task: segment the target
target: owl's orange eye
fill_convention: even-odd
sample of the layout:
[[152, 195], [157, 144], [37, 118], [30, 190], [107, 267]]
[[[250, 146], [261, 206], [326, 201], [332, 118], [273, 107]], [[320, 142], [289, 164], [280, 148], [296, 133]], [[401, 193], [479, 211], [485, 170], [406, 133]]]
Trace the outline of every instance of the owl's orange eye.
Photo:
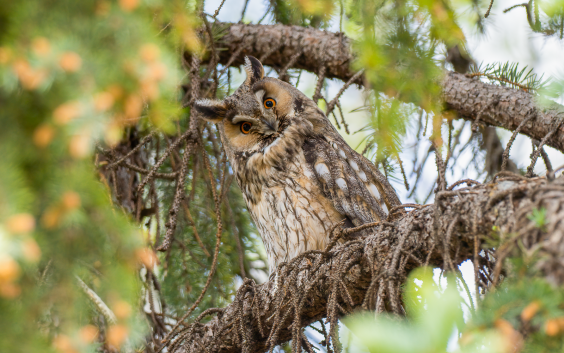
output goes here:
[[242, 133], [247, 134], [250, 132], [252, 125], [250, 122], [243, 122], [240, 127]]
[[272, 108], [276, 106], [276, 101], [274, 99], [270, 98], [269, 98], [264, 101], [264, 106], [267, 110], [268, 109]]

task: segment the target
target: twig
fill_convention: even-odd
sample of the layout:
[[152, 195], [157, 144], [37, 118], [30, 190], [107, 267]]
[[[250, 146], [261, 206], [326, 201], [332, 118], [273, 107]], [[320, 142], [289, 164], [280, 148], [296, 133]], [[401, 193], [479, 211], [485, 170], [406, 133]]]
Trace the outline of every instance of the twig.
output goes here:
[[475, 120], [474, 121], [471, 128], [473, 132], [477, 132], [478, 130], [478, 125], [480, 122], [481, 118], [484, 113], [486, 109], [498, 103], [500, 99], [499, 96], [495, 96], [490, 102], [486, 103], [478, 113]]
[[227, 200], [226, 206], [231, 224], [232, 231], [235, 237], [237, 250], [239, 259], [239, 263], [240, 273], [243, 279], [247, 277], [244, 264], [244, 252], [238, 228], [235, 221], [235, 217], [230, 204]]
[[556, 173], [561, 170], [564, 169], [564, 165], [562, 165], [547, 173], [547, 178], [550, 180], [554, 180], [555, 176]]
[[141, 193], [146, 184], [150, 181], [155, 177], [156, 171], [164, 162], [172, 152], [181, 142], [191, 137], [192, 137], [193, 131], [190, 129], [185, 132], [172, 144], [165, 151], [161, 157], [155, 165], [151, 169], [143, 181], [139, 185], [137, 189], [137, 193]]
[[179, 204], [185, 198], [185, 182], [188, 166], [189, 159], [193, 153], [195, 147], [193, 143], [188, 143], [185, 149], [180, 171], [177, 181], [175, 194], [173, 202], [169, 211], [169, 220], [166, 225], [167, 230], [162, 244], [156, 249], [159, 251], [166, 251], [169, 247], [176, 227]]
[[503, 77], [499, 77], [489, 74], [479, 72], [475, 73], [466, 74], [464, 75], [470, 78], [475, 77], [479, 77], [484, 76], [492, 80], [493, 80], [509, 84], [519, 88], [526, 92], [529, 92], [531, 88], [529, 86], [521, 84], [517, 82], [512, 81]]
[[392, 215], [396, 212], [395, 211], [406, 208], [414, 208], [418, 209], [421, 208], [421, 205], [417, 204], [409, 203], [405, 204], [404, 204], [392, 207], [390, 210], [388, 215], [387, 220], [390, 220]]
[[460, 180], [454, 183], [446, 189], [449, 191], [452, 191], [455, 187], [464, 183], [468, 184], [467, 185], [467, 186], [476, 185], [481, 185], [481, 183], [472, 179], [462, 179], [464, 180]]
[[210, 257], [211, 255], [207, 249], [204, 245], [198, 233], [197, 229], [196, 224], [192, 216], [188, 206], [185, 201], [182, 204], [188, 220], [190, 223], [192, 227], [194, 237], [202, 250], [207, 257]]
[[225, 72], [229, 69], [233, 62], [234, 62], [244, 49], [245, 47], [242, 45], [234, 52], [233, 53], [227, 62], [224, 68], [219, 74], [219, 77], [222, 77]]
[[408, 192], [410, 187], [409, 185], [403, 165], [402, 161], [398, 153], [396, 156], [403, 178], [405, 187]]
[[327, 104], [326, 115], [330, 114], [331, 112], [334, 108], [338, 100], [347, 88], [363, 75], [364, 71], [365, 70], [360, 70], [347, 81], [341, 88], [335, 97]]
[[[124, 161], [119, 164], [124, 167], [145, 175], [149, 174], [150, 170], [145, 169], [132, 164], [128, 163]], [[155, 173], [154, 174], [154, 178], [163, 179], [174, 180], [178, 177], [178, 172], [167, 173], [163, 173], [157, 172]]]
[[123, 162], [128, 158], [135, 153], [148, 142], [151, 140], [155, 133], [154, 131], [148, 135], [141, 140], [138, 145], [125, 155], [118, 160], [110, 164], [105, 168], [109, 169], [113, 169]]
[[484, 16], [484, 18], [487, 18], [489, 15], [494, 2], [494, 0], [491, 0], [491, 1], [487, 10]]
[[519, 124], [513, 133], [507, 144], [505, 149], [502, 155], [502, 163], [501, 170], [504, 171], [506, 169], [509, 156], [510, 150], [517, 135], [523, 126], [530, 120], [536, 117], [537, 114], [535, 110]]
[[283, 42], [281, 40], [280, 43], [277, 43], [274, 45], [259, 58], [259, 61], [263, 62], [266, 59], [271, 55], [277, 50], [281, 48]]
[[336, 104], [340, 114], [341, 118], [341, 122], [345, 129], [345, 132], [348, 134], [350, 134], [349, 130], [348, 125], [345, 120], [345, 119], [340, 102], [341, 101], [337, 100]]
[[299, 48], [296, 53], [292, 55], [285, 66], [280, 70], [278, 79], [279, 78], [280, 80], [284, 80], [284, 78], [288, 69], [293, 66], [298, 59], [302, 54], [303, 52], [302, 48]]
[[83, 291], [99, 310], [110, 324], [117, 324], [117, 319], [115, 315], [112, 311], [96, 293], [91, 289], [77, 276], [75, 276], [77, 282]]
[[321, 65], [318, 72], [318, 78], [315, 91], [314, 90], [314, 95], [312, 96], [312, 100], [317, 104], [318, 101], [321, 96], [321, 90], [323, 87], [325, 77], [326, 67], [325, 65]]
[[249, 0], [245, 0], [245, 3], [242, 11], [241, 16], [240, 22], [242, 22], [244, 18], [246, 10], [247, 10], [247, 5], [248, 7]]
[[212, 265], [205, 285], [197, 300], [194, 303], [165, 337], [162, 341], [163, 345], [157, 352], [158, 353], [166, 346], [169, 344], [171, 339], [178, 328], [184, 321], [194, 310], [199, 305], [211, 283], [214, 274], [217, 267], [219, 249], [221, 242], [222, 226], [220, 210], [220, 200], [216, 192], [214, 179], [206, 153], [203, 151], [205, 167], [208, 171], [212, 187], [212, 191], [215, 203], [215, 209], [217, 221], [217, 226], [216, 241]]
[[544, 145], [551, 136], [559, 129], [561, 125], [564, 121], [564, 119], [560, 119], [553, 125], [555, 125], [551, 131], [549, 131], [547, 135], [541, 140], [539, 145], [537, 149], [533, 152], [531, 164], [529, 166], [527, 170], [526, 177], [531, 177], [533, 173], [533, 170], [541, 150], [542, 150]]
[[[222, 0], [222, 1], [212, 17], [214, 19], [216, 18], [219, 13], [225, 2], [225, 0]], [[245, 7], [246, 9], [246, 5], [245, 3]]]
[[438, 172], [437, 191], [442, 191], [446, 189], [447, 182], [446, 181], [446, 167], [444, 163], [442, 158], [441, 151], [438, 145], [433, 141], [434, 148], [435, 152], [437, 170]]

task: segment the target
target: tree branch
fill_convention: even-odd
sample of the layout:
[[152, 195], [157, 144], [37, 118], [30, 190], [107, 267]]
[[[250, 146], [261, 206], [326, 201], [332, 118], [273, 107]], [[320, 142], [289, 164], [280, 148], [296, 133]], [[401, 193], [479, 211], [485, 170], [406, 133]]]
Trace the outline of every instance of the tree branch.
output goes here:
[[[219, 51], [219, 64], [243, 65], [244, 55], [251, 55], [262, 59], [265, 65], [281, 68], [285, 67], [291, 57], [301, 52], [292, 68], [304, 69], [311, 72], [317, 72], [322, 63], [326, 68], [325, 78], [337, 78], [346, 82], [357, 73], [350, 68], [354, 58], [351, 48], [351, 40], [341, 33], [335, 33], [297, 26], [217, 23], [224, 28], [226, 33], [221, 40], [222, 50]], [[446, 107], [457, 112], [459, 117], [473, 121], [482, 110], [480, 120], [490, 125], [504, 128], [512, 131], [532, 113], [537, 116], [523, 127], [521, 133], [537, 140], [542, 140], [552, 129], [559, 114], [564, 115], [564, 107], [554, 103], [550, 109], [542, 108], [532, 95], [526, 92], [482, 82], [477, 78], [470, 78], [460, 73], [448, 72], [443, 79], [443, 96]], [[561, 126], [545, 144], [564, 152], [564, 126]], [[362, 84], [362, 77], [353, 83]], [[489, 104], [494, 97], [498, 104]], [[236, 53], [236, 58], [231, 56]]]
[[[499, 281], [497, 275], [503, 275], [503, 258], [508, 255], [517, 256], [521, 250], [527, 257], [529, 252], [540, 252], [537, 267], [547, 279], [557, 284], [564, 284], [564, 176], [550, 182], [543, 178], [525, 179], [504, 171], [504, 176], [491, 183], [437, 193], [435, 204], [423, 206], [404, 215], [392, 222], [381, 222], [374, 226], [373, 234], [363, 239], [351, 239], [327, 252], [313, 251], [305, 253], [278, 268], [276, 274], [266, 284], [256, 285], [247, 279], [232, 303], [222, 310], [214, 311], [218, 315], [205, 324], [193, 323], [178, 334], [183, 352], [263, 352], [272, 345], [298, 338], [302, 328], [324, 317], [340, 316], [358, 307], [401, 313], [401, 288], [410, 270], [423, 264], [440, 267], [447, 263], [456, 266], [471, 258], [478, 264], [479, 278], [484, 278], [487, 283], [480, 284], [482, 291]], [[539, 225], [527, 217], [534, 209], [546, 208], [545, 225]], [[480, 256], [474, 249], [476, 238], [483, 244], [499, 241], [495, 249], [483, 247]], [[300, 331], [292, 326], [300, 324]], [[490, 262], [497, 257], [497, 264]]]

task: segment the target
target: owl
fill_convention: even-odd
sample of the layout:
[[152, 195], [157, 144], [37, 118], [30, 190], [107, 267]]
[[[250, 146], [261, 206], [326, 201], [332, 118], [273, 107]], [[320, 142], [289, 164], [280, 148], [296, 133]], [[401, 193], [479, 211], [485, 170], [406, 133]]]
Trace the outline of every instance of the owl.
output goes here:
[[224, 148], [251, 215], [264, 243], [271, 273], [281, 264], [308, 250], [323, 250], [329, 242], [330, 231], [338, 223], [344, 220], [345, 227], [353, 227], [385, 219], [390, 208], [400, 204], [395, 191], [378, 169], [367, 159], [352, 149], [339, 134], [326, 116], [315, 103], [292, 85], [272, 77], [265, 77], [263, 65], [255, 57], [247, 56], [245, 60], [246, 81], [231, 95], [223, 100], [202, 99], [195, 102], [194, 109], [203, 119], [217, 124]]

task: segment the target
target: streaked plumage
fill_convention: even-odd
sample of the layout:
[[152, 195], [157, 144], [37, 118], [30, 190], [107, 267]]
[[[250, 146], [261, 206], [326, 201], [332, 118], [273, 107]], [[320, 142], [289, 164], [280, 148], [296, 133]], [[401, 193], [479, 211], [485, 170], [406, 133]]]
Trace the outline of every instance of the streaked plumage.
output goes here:
[[384, 177], [372, 163], [349, 147], [316, 104], [293, 86], [277, 79], [264, 76], [264, 70], [261, 63], [253, 57], [247, 57], [245, 67], [247, 78], [243, 85], [232, 95], [222, 101], [202, 100], [196, 102], [195, 109], [207, 120], [217, 123], [224, 146], [251, 215], [261, 235], [268, 255], [270, 271], [274, 271], [277, 265], [294, 257], [307, 250], [324, 249], [328, 242], [329, 230], [337, 223], [346, 218], [345, 224], [350, 227], [377, 221], [386, 217], [389, 209], [400, 204], [394, 190]]

